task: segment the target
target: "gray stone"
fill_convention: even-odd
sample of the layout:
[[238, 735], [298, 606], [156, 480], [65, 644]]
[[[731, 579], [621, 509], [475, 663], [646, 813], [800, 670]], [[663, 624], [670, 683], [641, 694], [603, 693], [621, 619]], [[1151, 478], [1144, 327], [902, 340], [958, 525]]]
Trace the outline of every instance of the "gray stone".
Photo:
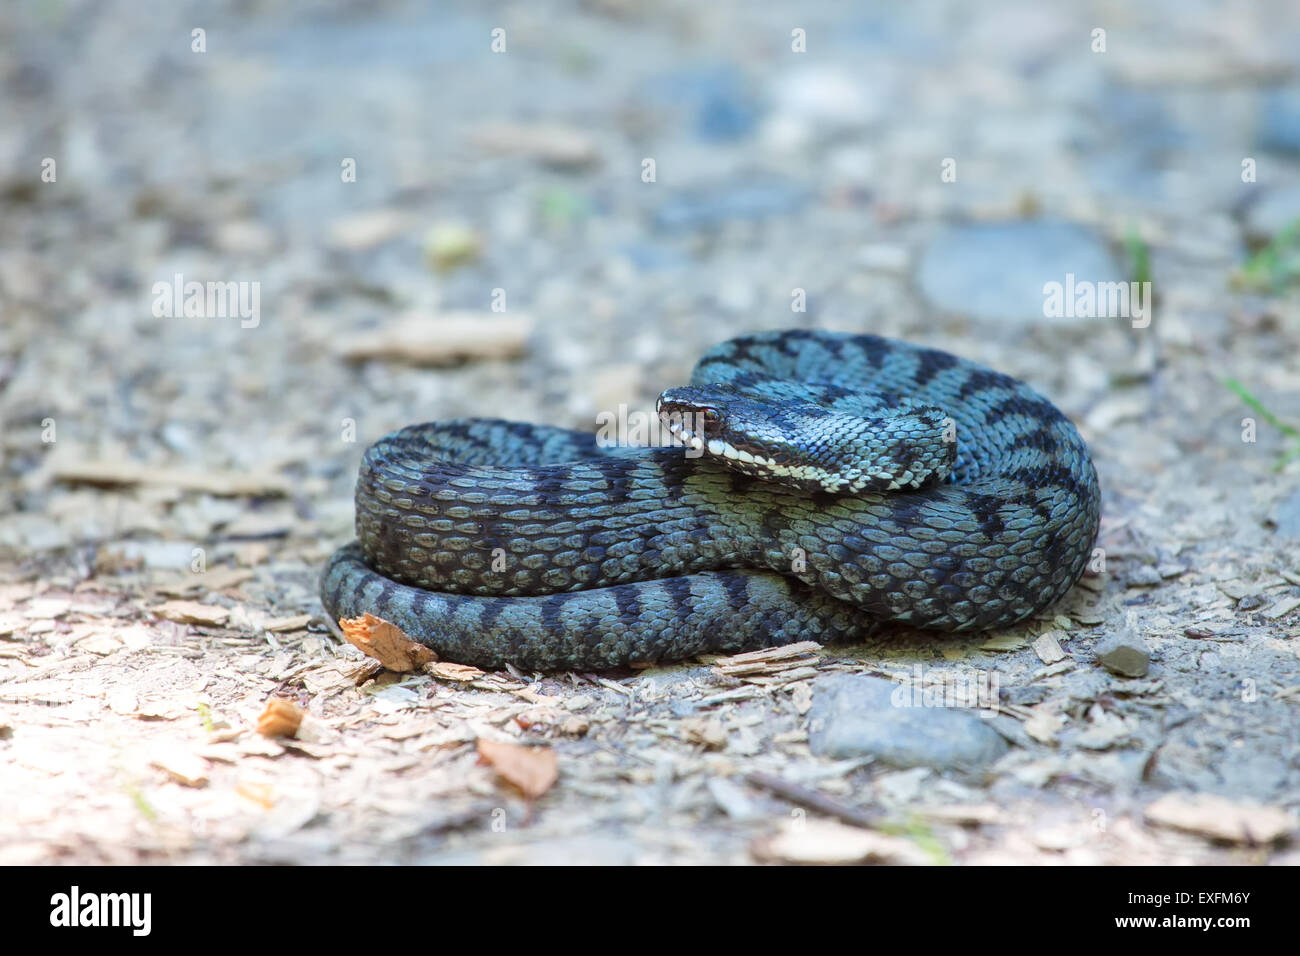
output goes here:
[[1131, 586], [1138, 587], [1152, 587], [1161, 584], [1163, 579], [1157, 568], [1147, 565], [1141, 565], [1134, 568], [1126, 576], [1127, 583]]
[[1125, 630], [1106, 637], [1095, 648], [1096, 658], [1107, 670], [1119, 675], [1129, 677], [1142, 677], [1148, 673], [1150, 661], [1150, 653], [1145, 641], [1142, 637], [1131, 631]]
[[956, 226], [934, 238], [923, 252], [918, 270], [918, 281], [923, 294], [937, 308], [982, 319], [1028, 323], [1038, 321], [1064, 322], [1076, 320], [1044, 317], [1045, 283], [1058, 282], [1065, 286], [1068, 274], [1073, 274], [1075, 283], [1128, 281], [1104, 242], [1090, 230], [1069, 222], [1027, 221]]
[[1007, 751], [1008, 743], [985, 720], [966, 711], [940, 707], [915, 706], [910, 688], [883, 679], [864, 675], [838, 674], [818, 679], [814, 685], [814, 697], [810, 717], [810, 744], [813, 754], [838, 759], [868, 756], [898, 768], [926, 766], [938, 769], [973, 769], [988, 765]]

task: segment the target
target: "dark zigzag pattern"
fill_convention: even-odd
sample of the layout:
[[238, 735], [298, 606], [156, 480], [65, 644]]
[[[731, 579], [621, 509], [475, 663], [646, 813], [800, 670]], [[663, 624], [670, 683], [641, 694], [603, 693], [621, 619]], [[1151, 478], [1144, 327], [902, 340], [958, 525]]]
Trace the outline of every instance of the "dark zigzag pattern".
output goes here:
[[[488, 418], [415, 425], [378, 441], [366, 454], [357, 484], [357, 543], [337, 551], [322, 575], [322, 601], [335, 618], [374, 612], [447, 658], [485, 666], [600, 669], [812, 639], [826, 641], [861, 636], [883, 619], [943, 630], [967, 631], [1010, 625], [1054, 603], [1081, 574], [1096, 537], [1100, 499], [1095, 470], [1077, 430], [1051, 403], [1014, 379], [940, 351], [874, 337], [797, 330], [748, 336], [722, 344], [700, 359], [692, 385], [727, 385], [773, 404], [773, 422], [783, 418], [778, 392], [814, 402], [832, 413], [888, 418], [887, 409], [905, 398], [936, 407], [956, 422], [957, 460], [946, 482], [920, 490], [845, 496], [801, 490], [733, 471], [709, 457], [686, 459], [680, 449], [599, 449], [590, 434]], [[908, 454], [905, 440], [885, 432], [878, 437], [883, 458], [896, 461]], [[819, 415], [790, 418], [816, 429]], [[506, 555], [506, 571], [490, 570], [499, 553]]]

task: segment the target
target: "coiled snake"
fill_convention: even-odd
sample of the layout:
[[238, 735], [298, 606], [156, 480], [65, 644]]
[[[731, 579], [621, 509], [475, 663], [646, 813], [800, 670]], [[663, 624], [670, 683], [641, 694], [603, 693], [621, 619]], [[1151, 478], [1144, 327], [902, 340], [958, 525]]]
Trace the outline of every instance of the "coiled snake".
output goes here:
[[658, 412], [684, 447], [600, 448], [589, 433], [489, 419], [465, 419], [411, 426], [377, 441], [365, 454], [356, 489], [356, 541], [335, 552], [321, 577], [322, 604], [335, 619], [373, 612], [450, 660], [490, 667], [603, 669], [812, 639], [823, 642], [864, 635], [883, 621], [954, 632], [1008, 626], [1054, 603], [1079, 579], [1096, 537], [1101, 502], [1096, 474], [1084, 441], [1062, 412], [1021, 382], [953, 355], [875, 336], [797, 330], [740, 337], [711, 349], [698, 363], [689, 386], [662, 393]]

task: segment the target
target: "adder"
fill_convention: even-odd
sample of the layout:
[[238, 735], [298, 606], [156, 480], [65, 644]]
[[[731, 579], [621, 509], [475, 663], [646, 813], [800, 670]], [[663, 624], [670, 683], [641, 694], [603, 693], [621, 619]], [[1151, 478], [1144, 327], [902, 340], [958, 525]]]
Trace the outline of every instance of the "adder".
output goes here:
[[603, 448], [586, 432], [490, 419], [463, 419], [410, 426], [379, 440], [365, 453], [356, 488], [356, 541], [335, 552], [321, 576], [322, 604], [335, 619], [373, 612], [447, 659], [487, 667], [596, 670], [811, 640], [826, 642], [861, 637], [887, 622], [943, 631], [973, 631], [1010, 626], [1055, 603], [1081, 577], [1096, 539], [1100, 506], [1099, 484], [1087, 447], [1072, 423], [1050, 402], [1016, 379], [939, 350], [869, 335], [794, 330], [745, 336], [723, 343], [702, 356], [687, 386], [663, 391], [657, 407], [676, 447]]

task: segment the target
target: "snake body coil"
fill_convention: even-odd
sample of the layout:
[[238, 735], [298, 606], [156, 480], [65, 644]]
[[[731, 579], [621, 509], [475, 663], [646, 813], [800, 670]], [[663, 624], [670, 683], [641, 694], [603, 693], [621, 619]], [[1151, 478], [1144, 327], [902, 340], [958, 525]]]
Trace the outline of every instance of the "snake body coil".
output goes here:
[[414, 425], [379, 440], [365, 454], [356, 490], [357, 541], [335, 552], [321, 577], [322, 603], [335, 619], [373, 612], [450, 660], [490, 667], [601, 669], [814, 639], [823, 642], [864, 635], [882, 621], [956, 632], [1012, 625], [1058, 600], [1081, 575], [1097, 534], [1100, 498], [1095, 470], [1080, 434], [1058, 409], [1021, 382], [952, 355], [874, 336], [789, 330], [734, 339], [710, 350], [697, 365], [690, 386], [664, 392], [658, 409], [687, 447], [599, 448], [591, 434], [484, 418]]

